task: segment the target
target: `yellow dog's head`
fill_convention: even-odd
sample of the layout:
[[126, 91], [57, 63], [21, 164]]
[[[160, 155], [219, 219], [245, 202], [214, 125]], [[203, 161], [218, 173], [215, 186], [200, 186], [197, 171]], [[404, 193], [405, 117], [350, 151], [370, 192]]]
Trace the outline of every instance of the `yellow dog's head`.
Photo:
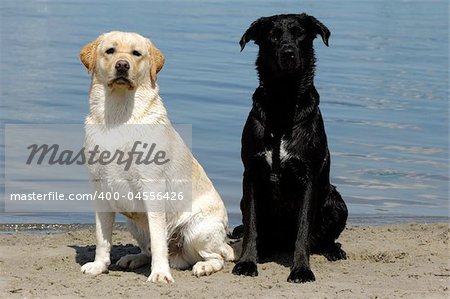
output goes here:
[[151, 82], [153, 87], [156, 82], [157, 74], [162, 68], [164, 64], [164, 56], [159, 49], [154, 46], [150, 40], [136, 33], [122, 32], [114, 31], [100, 35], [97, 39], [83, 47], [80, 53], [80, 59], [89, 72], [95, 76], [97, 80], [112, 88], [124, 88], [133, 89], [147, 81]]

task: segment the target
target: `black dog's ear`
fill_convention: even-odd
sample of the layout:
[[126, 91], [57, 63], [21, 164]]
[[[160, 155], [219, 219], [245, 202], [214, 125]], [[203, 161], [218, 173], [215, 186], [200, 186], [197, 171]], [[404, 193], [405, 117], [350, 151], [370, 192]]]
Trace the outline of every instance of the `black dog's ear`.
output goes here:
[[328, 28], [314, 17], [304, 14], [301, 16], [305, 17], [309, 24], [308, 24], [311, 28], [312, 31], [315, 35], [320, 34], [322, 38], [323, 43], [327, 46], [329, 46], [329, 45], [328, 41], [331, 33], [330, 32]]
[[259, 36], [261, 32], [262, 26], [266, 19], [265, 17], [261, 17], [252, 23], [241, 38], [239, 43], [241, 48], [241, 52], [244, 49], [246, 44], [251, 40], [257, 41]]

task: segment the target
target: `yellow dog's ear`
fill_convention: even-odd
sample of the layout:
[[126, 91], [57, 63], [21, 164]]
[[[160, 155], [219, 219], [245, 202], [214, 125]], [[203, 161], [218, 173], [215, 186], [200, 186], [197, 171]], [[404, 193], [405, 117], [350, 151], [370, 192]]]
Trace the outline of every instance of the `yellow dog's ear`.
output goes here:
[[84, 65], [87, 69], [89, 74], [93, 73], [96, 62], [96, 55], [97, 57], [96, 51], [98, 46], [101, 41], [102, 36], [99, 36], [97, 39], [90, 43], [84, 46], [80, 52], [80, 59]]
[[157, 48], [148, 40], [148, 49], [150, 57], [149, 56], [150, 62], [150, 78], [153, 85], [156, 83], [157, 78], [157, 74], [163, 67], [165, 60], [164, 56], [161, 51]]

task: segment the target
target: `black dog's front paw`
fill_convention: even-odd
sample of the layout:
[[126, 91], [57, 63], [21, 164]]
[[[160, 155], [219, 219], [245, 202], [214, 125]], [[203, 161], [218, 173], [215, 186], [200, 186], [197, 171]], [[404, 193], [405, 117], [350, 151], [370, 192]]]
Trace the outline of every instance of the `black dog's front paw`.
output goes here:
[[244, 262], [238, 262], [234, 267], [232, 271], [233, 274], [238, 275], [242, 275], [251, 276], [253, 277], [258, 275], [257, 267], [256, 263], [250, 261], [246, 261]]
[[291, 272], [287, 280], [288, 282], [295, 283], [302, 283], [306, 282], [315, 281], [315, 277], [313, 273], [310, 269], [304, 268], [294, 268]]
[[323, 254], [329, 261], [346, 260], [347, 258], [346, 252], [345, 251], [341, 249], [341, 244], [337, 243], [332, 246], [324, 251]]

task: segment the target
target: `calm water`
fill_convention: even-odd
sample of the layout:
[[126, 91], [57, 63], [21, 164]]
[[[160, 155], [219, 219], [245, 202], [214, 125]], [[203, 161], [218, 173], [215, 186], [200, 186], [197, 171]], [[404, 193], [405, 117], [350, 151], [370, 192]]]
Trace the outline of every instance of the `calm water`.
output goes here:
[[[166, 56], [166, 64], [159, 77], [161, 93], [173, 123], [193, 124], [193, 151], [222, 195], [234, 224], [239, 221], [242, 168], [240, 160], [240, 141], [241, 131], [251, 105], [251, 96], [257, 84], [254, 64], [257, 48], [252, 43], [240, 54], [238, 41], [249, 24], [258, 17], [281, 13], [306, 12], [316, 17], [331, 29], [330, 47], [326, 48], [318, 39], [315, 44], [318, 60], [316, 86], [321, 96], [321, 108], [324, 116], [332, 157], [332, 179], [346, 200], [353, 218], [382, 217], [401, 221], [402, 216], [448, 216], [449, 174], [449, 108], [449, 58], [448, 1], [253, 1], [94, 1], [14, 1], [4, 0], [0, 2], [1, 20], [1, 74], [2, 124], [17, 123], [82, 123], [88, 110], [87, 95], [90, 79], [78, 58], [80, 48], [101, 33], [113, 30], [134, 31], [150, 37]], [[65, 214], [47, 215], [0, 214], [0, 222], [92, 222], [93, 215]]]

